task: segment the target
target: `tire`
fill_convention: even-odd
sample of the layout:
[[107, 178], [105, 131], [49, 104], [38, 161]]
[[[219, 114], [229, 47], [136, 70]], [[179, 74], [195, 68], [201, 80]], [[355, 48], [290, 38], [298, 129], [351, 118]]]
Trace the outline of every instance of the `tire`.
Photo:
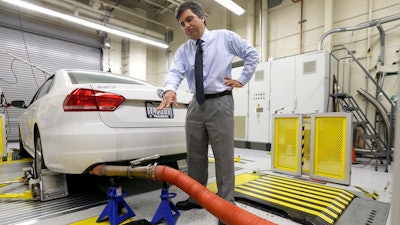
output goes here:
[[26, 150], [23, 145], [20, 133], [19, 134], [19, 152], [18, 154], [23, 158], [32, 158], [32, 157]]
[[41, 172], [42, 174], [42, 169], [45, 169], [46, 167], [43, 158], [43, 153], [42, 149], [41, 140], [39, 132], [36, 132], [35, 137], [35, 156], [33, 165], [34, 173], [34, 177], [35, 179], [40, 178]]

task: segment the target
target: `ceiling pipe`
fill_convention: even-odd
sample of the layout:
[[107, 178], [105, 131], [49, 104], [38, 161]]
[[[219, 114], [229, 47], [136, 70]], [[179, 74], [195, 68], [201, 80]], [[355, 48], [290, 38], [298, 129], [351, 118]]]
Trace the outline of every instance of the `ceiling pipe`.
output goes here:
[[[170, 29], [169, 26], [166, 25], [157, 21], [150, 19], [144, 16], [141, 16], [133, 12], [128, 8], [126, 7], [113, 5], [105, 2], [104, 1], [100, 1], [103, 5], [111, 7], [119, 10], [123, 12], [138, 18], [145, 20], [162, 27], [166, 30], [168, 30]], [[167, 8], [160, 6], [159, 6], [157, 7], [161, 7], [165, 9]], [[148, 2], [150, 1], [145, 1]]]
[[183, 3], [181, 0], [177, 1], [179, 0], [166, 0], [169, 2], [177, 6], [178, 6]]
[[247, 34], [246, 33], [247, 39], [248, 41], [255, 46], [255, 30], [254, 26], [255, 16], [255, 0], [249, 0], [245, 2], [247, 3], [246, 4], [247, 16], [246, 20]]
[[268, 50], [267, 46], [268, 46], [267, 40], [268, 34], [268, 4], [263, 4], [263, 1], [260, 1], [260, 14], [259, 18], [260, 18], [259, 24], [260, 38], [260, 48], [261, 50], [260, 59], [262, 62], [267, 61], [267, 54]]
[[[105, 16], [105, 10], [96, 10], [88, 5], [78, 2], [74, 0], [63, 0], [59, 1], [47, 0], [41, 0], [42, 2], [46, 2], [52, 5], [55, 5], [71, 11], [72, 12], [78, 9], [78, 12], [96, 19], [101, 21]], [[114, 18], [110, 18], [107, 25], [111, 25], [115, 27], [121, 28], [125, 28], [134, 32], [140, 35], [144, 35], [158, 39], [164, 41], [164, 34], [159, 33], [139, 26], [134, 25], [130, 23]], [[88, 19], [86, 18], [79, 17], [83, 19]]]
[[165, 11], [169, 11], [173, 13], [175, 13], [175, 11], [169, 8], [156, 3], [149, 0], [143, 0], [146, 2], [153, 5], [163, 9]]

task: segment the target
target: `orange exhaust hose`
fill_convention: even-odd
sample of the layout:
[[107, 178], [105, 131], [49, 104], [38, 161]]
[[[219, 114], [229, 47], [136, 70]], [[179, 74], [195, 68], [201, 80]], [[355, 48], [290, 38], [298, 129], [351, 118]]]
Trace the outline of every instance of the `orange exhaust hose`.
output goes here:
[[222, 221], [230, 225], [276, 225], [275, 223], [268, 221], [249, 212], [220, 197], [208, 190], [208, 189], [186, 174], [178, 170], [165, 166], [130, 167], [128, 166], [114, 166], [100, 165], [91, 170], [92, 174], [100, 176], [116, 176], [129, 177], [144, 178], [161, 181], [164, 181], [175, 185], [185, 192], [211, 213]]
[[210, 191], [208, 189], [186, 174], [178, 170], [165, 166], [157, 166], [155, 170], [155, 179], [161, 181], [165, 181], [175, 185], [184, 191], [194, 199], [201, 205], [211, 213], [222, 221], [230, 225], [276, 225], [276, 224], [266, 220], [251, 213], [218, 196]]

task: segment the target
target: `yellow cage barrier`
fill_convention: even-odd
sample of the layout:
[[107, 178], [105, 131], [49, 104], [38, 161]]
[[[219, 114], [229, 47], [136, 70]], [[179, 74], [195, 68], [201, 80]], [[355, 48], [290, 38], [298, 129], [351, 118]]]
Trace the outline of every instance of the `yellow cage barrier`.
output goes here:
[[350, 184], [350, 173], [352, 161], [351, 162], [352, 126], [352, 118], [350, 113], [324, 113], [322, 114], [318, 114], [312, 115], [311, 124], [312, 129], [311, 134], [311, 160], [313, 163], [310, 169], [310, 173], [314, 179], [315, 178], [338, 183]]
[[280, 115], [278, 116], [274, 115], [273, 118], [274, 136], [271, 144], [273, 147], [271, 155], [273, 161], [272, 166], [272, 170], [277, 172], [281, 172], [293, 175], [301, 175], [301, 137], [302, 115]]
[[351, 158], [352, 128], [352, 117], [351, 113], [316, 113], [308, 115], [273, 115], [273, 121], [272, 156], [272, 171], [299, 176], [303, 174], [308, 174], [312, 178], [349, 185], [350, 183]]

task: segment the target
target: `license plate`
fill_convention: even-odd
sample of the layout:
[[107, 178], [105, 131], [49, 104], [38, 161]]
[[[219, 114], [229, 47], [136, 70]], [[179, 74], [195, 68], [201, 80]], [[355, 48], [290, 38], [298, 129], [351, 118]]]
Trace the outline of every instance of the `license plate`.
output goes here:
[[173, 119], [174, 117], [172, 105], [169, 107], [165, 108], [161, 110], [157, 110], [157, 108], [161, 102], [157, 101], [147, 101], [145, 102], [147, 118], [158, 118]]

